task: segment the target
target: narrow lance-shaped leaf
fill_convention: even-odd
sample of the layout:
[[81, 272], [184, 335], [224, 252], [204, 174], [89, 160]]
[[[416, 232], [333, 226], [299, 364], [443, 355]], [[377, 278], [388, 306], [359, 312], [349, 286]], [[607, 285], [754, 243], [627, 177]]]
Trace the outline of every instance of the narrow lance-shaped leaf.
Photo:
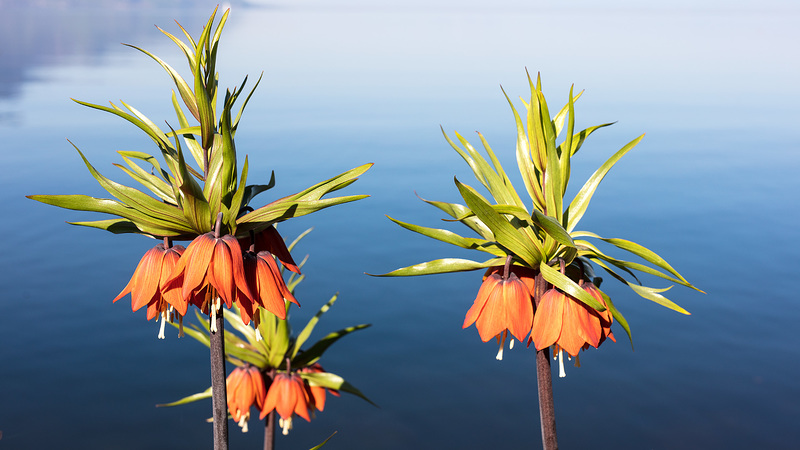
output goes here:
[[538, 207], [542, 208], [544, 198], [538, 191], [536, 183], [535, 168], [530, 156], [531, 152], [525, 128], [517, 111], [509, 97], [501, 87], [501, 89], [512, 110], [515, 120], [517, 134], [516, 147], [516, 159], [524, 184], [529, 195], [534, 201], [534, 208]]
[[338, 298], [338, 294], [332, 297], [327, 303], [323, 305], [320, 309], [308, 322], [296, 339], [291, 354], [290, 359], [294, 359], [297, 354], [300, 350], [302, 346], [310, 336], [323, 314], [328, 311], [337, 299]]
[[567, 231], [572, 232], [577, 224], [584, 214], [593, 195], [597, 187], [608, 172], [618, 160], [639, 143], [644, 136], [644, 134], [624, 146], [611, 157], [595, 171], [593, 175], [589, 178], [572, 201], [565, 215], [567, 215]]
[[73, 143], [73, 146], [79, 154], [90, 173], [99, 183], [108, 192], [129, 207], [149, 216], [162, 218], [165, 222], [172, 223], [178, 227], [184, 227], [188, 225], [182, 216], [181, 212], [176, 206], [167, 204], [157, 200], [145, 194], [138, 190], [115, 182], [107, 178], [98, 172], [89, 162], [80, 150]]
[[540, 272], [546, 281], [560, 289], [567, 294], [574, 298], [579, 300], [597, 311], [604, 311], [606, 308], [587, 292], [576, 283], [557, 270], [542, 262], [539, 267]]
[[310, 365], [318, 361], [324, 352], [333, 344], [341, 338], [353, 332], [363, 329], [368, 328], [370, 324], [361, 324], [359, 325], [349, 327], [330, 333], [318, 341], [308, 349], [299, 353], [292, 361], [292, 365], [296, 367], [302, 367]]
[[193, 157], [198, 167], [203, 167], [204, 163], [203, 149], [195, 137], [195, 135], [200, 136], [201, 134], [201, 129], [199, 125], [191, 128], [185, 115], [182, 110], [173, 90], [172, 95], [172, 104], [179, 122], [180, 128], [177, 132], [183, 136], [186, 145]]
[[676, 282], [701, 292], [703, 291], [693, 286], [682, 276], [663, 258], [651, 250], [639, 244], [628, 240], [617, 238], [603, 238], [593, 233], [583, 232], [584, 235], [600, 239], [621, 249], [629, 252], [667, 271], [679, 279]]
[[144, 233], [154, 237], [173, 236], [193, 231], [147, 215], [114, 200], [96, 198], [83, 195], [29, 195], [28, 198], [47, 204], [67, 209], [92, 212], [97, 212], [115, 215], [130, 220]]
[[[183, 101], [194, 117], [198, 117], [197, 103], [187, 82], [181, 77], [179, 73], [168, 64], [158, 57], [151, 53], [136, 46], [128, 44], [122, 44], [135, 49], [149, 56], [162, 66], [172, 78], [180, 94]], [[175, 37], [168, 33], [164, 33], [173, 38]]]
[[212, 388], [210, 387], [202, 392], [191, 395], [170, 403], [158, 404], [157, 403], [156, 407], [169, 407], [181, 405], [189, 403], [208, 398], [211, 398], [212, 394]]
[[472, 213], [466, 206], [454, 203], [450, 203], [426, 200], [420, 197], [421, 200], [431, 205], [436, 207], [462, 223], [474, 231], [484, 239], [493, 239], [493, 235], [490, 229], [478, 219], [474, 215], [470, 216]]
[[445, 229], [437, 229], [420, 226], [400, 221], [389, 216], [386, 216], [391, 220], [402, 227], [431, 238], [439, 240], [446, 243], [469, 249], [474, 249], [486, 252], [496, 256], [505, 256], [505, 252], [498, 248], [495, 244], [496, 243], [481, 239], [466, 238], [462, 237], [457, 234]]
[[181, 194], [181, 204], [184, 214], [194, 230], [199, 233], [204, 233], [211, 230], [212, 213], [200, 187], [191, 176], [188, 172], [186, 162], [177, 136], [175, 136], [176, 149], [178, 154], [178, 160], [176, 176]]
[[525, 262], [531, 267], [536, 267], [542, 259], [542, 253], [538, 243], [521, 233], [502, 216], [493, 210], [491, 206], [487, 203], [470, 187], [462, 184], [456, 178], [455, 182], [468, 207], [474, 212], [479, 219], [491, 229], [497, 242], [508, 249]]
[[345, 392], [355, 395], [375, 406], [378, 406], [366, 397], [365, 395], [341, 377], [335, 374], [326, 372], [300, 372], [299, 375], [304, 379], [308, 381], [310, 385], [314, 385]]
[[625, 318], [618, 310], [613, 303], [609, 296], [604, 293], [605, 292], [600, 291], [601, 294], [605, 302], [615, 321], [622, 326], [628, 336], [632, 348], [633, 350], [633, 346], [632, 335], [629, 324]]
[[381, 276], [385, 277], [394, 276], [412, 276], [459, 272], [483, 269], [504, 264], [506, 257], [494, 258], [481, 263], [470, 260], [455, 258], [440, 259], [414, 265], [398, 269], [387, 273], [373, 276]]

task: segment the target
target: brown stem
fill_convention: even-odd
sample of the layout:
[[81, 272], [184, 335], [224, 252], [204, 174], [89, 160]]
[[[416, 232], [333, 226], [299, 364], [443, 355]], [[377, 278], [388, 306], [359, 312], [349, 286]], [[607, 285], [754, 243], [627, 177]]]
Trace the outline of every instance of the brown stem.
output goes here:
[[[542, 436], [543, 450], [556, 450], [558, 447], [552, 386], [551, 365], [550, 361], [549, 346], [536, 353], [537, 378], [538, 386], [540, 417]], [[534, 299], [537, 310], [541, 299], [547, 288], [547, 284], [540, 272], [535, 278]]]
[[[210, 333], [210, 355], [212, 386], [213, 430], [214, 434], [214, 450], [228, 450], [228, 429], [227, 406], [226, 377], [225, 362], [224, 339], [224, 322], [221, 310], [218, 314], [214, 314], [216, 322], [216, 327], [217, 331]], [[212, 301], [210, 308], [216, 308], [215, 300]]]
[[275, 411], [273, 410], [268, 414], [266, 418], [264, 440], [264, 450], [273, 450], [275, 441]]
[[502, 274], [503, 280], [504, 280], [508, 279], [510, 267], [512, 260], [512, 256], [508, 254], [504, 265], [503, 276]]
[[[267, 415], [265, 425], [264, 443], [263, 450], [273, 450], [275, 441], [275, 411], [273, 410]], [[275, 369], [271, 369], [269, 374], [270, 382], [270, 386], [275, 374]], [[269, 384], [265, 387], [269, 390]]]
[[216, 217], [214, 231], [214, 238], [219, 239], [221, 235], [221, 224], [223, 216], [223, 212], [219, 212]]

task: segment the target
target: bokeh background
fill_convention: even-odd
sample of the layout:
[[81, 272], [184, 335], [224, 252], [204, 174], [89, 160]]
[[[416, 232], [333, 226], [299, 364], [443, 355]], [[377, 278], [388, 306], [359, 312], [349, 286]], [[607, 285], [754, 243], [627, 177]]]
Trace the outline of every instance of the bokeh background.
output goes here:
[[[676, 287], [667, 295], [693, 314], [685, 317], [642, 299], [609, 278], [603, 286], [632, 326], [634, 347], [615, 325], [618, 341], [584, 353], [580, 368], [567, 367], [567, 378], [553, 380], [559, 437], [562, 448], [794, 448], [800, 439], [800, 352], [797, 346], [798, 169], [800, 7], [793, 1], [483, 1], [252, 0], [220, 5], [233, 9], [222, 39], [219, 67], [223, 89], [265, 74], [237, 132], [237, 151], [250, 156], [250, 182], [266, 181], [274, 169], [278, 185], [260, 200], [281, 197], [368, 161], [376, 165], [346, 192], [371, 194], [371, 198], [281, 224], [280, 231], [290, 239], [313, 225], [314, 230], [297, 248], [297, 256], [310, 255], [292, 319], [298, 327], [337, 291], [341, 295], [312, 338], [360, 322], [374, 325], [340, 341], [325, 355], [324, 368], [345, 377], [381, 407], [376, 408], [353, 396], [334, 397], [310, 424], [299, 419], [288, 437], [278, 436], [277, 448], [309, 448], [337, 432], [325, 449], [537, 448], [540, 444], [533, 352], [519, 345], [498, 363], [494, 344], [481, 344], [475, 329], [459, 329], [481, 283], [478, 272], [397, 280], [365, 276], [440, 257], [480, 257], [402, 230], [383, 215], [429, 226], [452, 227], [419, 198], [459, 202], [453, 178], [476, 185], [466, 165], [442, 138], [440, 126], [478, 143], [476, 129], [488, 139], [514, 179], [514, 120], [499, 85], [514, 99], [529, 96], [526, 73], [540, 74], [552, 110], [565, 104], [570, 86], [586, 91], [576, 105], [578, 128], [616, 120], [616, 124], [593, 135], [574, 160], [572, 193], [610, 154], [644, 132], [646, 139], [614, 168], [599, 189], [580, 227], [604, 236], [629, 238], [658, 252], [707, 295]], [[99, 103], [124, 99], [158, 123], [175, 122], [170, 100], [171, 80], [153, 60], [119, 43], [138, 44], [187, 73], [180, 51], [152, 25], [177, 33], [176, 19], [196, 37], [217, 2], [134, 0], [0, 0], [0, 411], [1, 449], [79, 448], [83, 449], [208, 448], [211, 438], [210, 401], [174, 408], [153, 407], [205, 389], [210, 383], [207, 349], [189, 338], [157, 340], [158, 325], [129, 310], [128, 299], [111, 304], [152, 242], [139, 236], [119, 236], [64, 224], [92, 215], [49, 207], [23, 198], [28, 194], [72, 193], [105, 196], [66, 139], [78, 146], [102, 173], [122, 181], [116, 150], [156, 151], [148, 139], [121, 119], [76, 105], [70, 98]], [[246, 435], [231, 423], [231, 448], [260, 448], [260, 426], [252, 421]]]

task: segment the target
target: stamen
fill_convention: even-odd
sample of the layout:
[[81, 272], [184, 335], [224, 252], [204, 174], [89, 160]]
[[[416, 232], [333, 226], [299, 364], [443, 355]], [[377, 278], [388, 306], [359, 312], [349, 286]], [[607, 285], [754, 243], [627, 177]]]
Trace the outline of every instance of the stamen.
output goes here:
[[292, 429], [292, 419], [291, 417], [287, 419], [280, 418], [279, 421], [279, 425], [282, 429], [282, 434], [284, 435], [288, 435], [290, 429]]
[[248, 424], [249, 414], [247, 415], [242, 415], [242, 416], [239, 421], [238, 424], [242, 429], [243, 434], [248, 432]]
[[503, 330], [502, 337], [499, 333], [496, 337], [499, 344], [499, 349], [496, 358], [500, 362], [503, 358], [504, 345], [507, 338], [508, 330]]
[[213, 334], [217, 332], [217, 328], [216, 321], [217, 315], [221, 308], [221, 298], [217, 297], [210, 306], [211, 319], [211, 323], [210, 330]]
[[161, 321], [160, 330], [158, 335], [158, 339], [165, 339], [165, 333], [164, 335], [165, 330], [165, 326], [167, 318], [167, 312], [165, 311], [161, 313]]
[[511, 340], [510, 338], [509, 345], [509, 350], [513, 349], [515, 341], [513, 338]]
[[179, 323], [179, 332], [178, 336], [179, 338], [184, 337], [183, 320], [183, 316], [179, 314], [178, 313]]
[[558, 354], [559, 366], [559, 377], [562, 378], [566, 376], [565, 370], [564, 367], [564, 362], [563, 351], [559, 348]]

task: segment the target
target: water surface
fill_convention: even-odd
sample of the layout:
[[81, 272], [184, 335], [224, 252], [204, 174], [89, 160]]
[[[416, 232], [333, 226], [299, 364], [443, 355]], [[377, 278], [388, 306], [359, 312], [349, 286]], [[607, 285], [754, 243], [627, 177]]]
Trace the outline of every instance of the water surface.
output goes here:
[[[263, 199], [280, 197], [368, 161], [376, 165], [347, 191], [372, 197], [281, 225], [285, 237], [316, 227], [297, 252], [311, 255], [298, 296], [303, 306], [292, 318], [299, 324], [337, 291], [341, 299], [320, 326], [318, 335], [361, 322], [374, 326], [340, 341], [325, 355], [325, 368], [346, 378], [381, 406], [377, 409], [350, 395], [332, 400], [310, 425], [299, 420], [289, 437], [279, 437], [280, 448], [309, 448], [338, 431], [326, 448], [519, 448], [540, 445], [532, 350], [515, 347], [501, 364], [493, 359], [496, 349], [460, 326], [480, 284], [478, 273], [400, 279], [375, 279], [364, 275], [441, 257], [479, 257], [415, 235], [392, 224], [383, 214], [429, 226], [441, 226], [440, 215], [415, 197], [458, 202], [453, 176], [475, 186], [468, 168], [443, 140], [439, 126], [478, 142], [475, 129], [483, 133], [513, 173], [514, 120], [499, 85], [513, 98], [528, 95], [525, 71], [540, 73], [551, 105], [564, 103], [571, 85], [587, 91], [577, 104], [578, 128], [617, 120], [589, 141], [573, 163], [573, 191], [614, 151], [645, 131], [647, 138], [606, 177], [581, 226], [608, 237], [627, 237], [659, 252], [706, 295], [674, 287], [670, 297], [693, 313], [685, 317], [641, 299], [610, 281], [603, 286], [632, 325], [635, 352], [619, 327], [617, 342], [586, 353], [565, 378], [554, 380], [559, 437], [563, 448], [793, 448], [798, 439], [800, 356], [791, 336], [800, 316], [794, 296], [798, 225], [798, 146], [793, 133], [800, 118], [797, 58], [792, 58], [799, 12], [791, 3], [713, 2], [702, 7], [680, 2], [642, 8], [628, 2], [536, 4], [508, 0], [490, 6], [483, 2], [235, 2], [222, 42], [221, 85], [231, 87], [264, 71], [264, 78], [239, 128], [237, 149], [250, 157], [250, 181], [265, 181], [274, 169], [279, 184]], [[152, 241], [65, 225], [88, 215], [44, 206], [23, 198], [33, 193], [75, 193], [104, 196], [65, 137], [75, 143], [102, 173], [117, 178], [115, 150], [156, 150], [136, 130], [119, 119], [74, 104], [69, 97], [94, 102], [127, 100], [154, 120], [172, 120], [169, 78], [147, 57], [118, 43], [138, 44], [183, 69], [180, 52], [152, 24], [177, 32], [175, 18], [196, 35], [215, 2], [120, 2], [99, 9], [84, 2], [41, 1], [21, 8], [2, 1], [2, 40], [12, 57], [0, 59], [0, 131], [4, 135], [0, 199], [5, 208], [0, 249], [0, 381], [0, 425], [3, 448], [205, 448], [210, 440], [209, 403], [159, 410], [154, 405], [206, 389], [209, 382], [207, 349], [189, 339], [155, 340], [159, 326], [130, 311], [126, 302], [111, 303]], [[261, 445], [259, 426], [252, 422], [250, 434], [231, 427], [232, 449]]]

